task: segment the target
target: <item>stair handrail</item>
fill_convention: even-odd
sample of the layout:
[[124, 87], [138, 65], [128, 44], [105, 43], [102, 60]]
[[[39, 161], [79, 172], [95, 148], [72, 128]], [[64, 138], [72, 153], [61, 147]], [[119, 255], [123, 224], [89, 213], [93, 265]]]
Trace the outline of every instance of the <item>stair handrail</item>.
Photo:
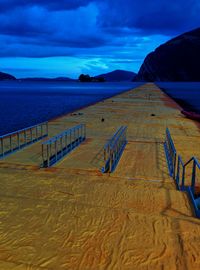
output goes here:
[[[172, 176], [175, 181], [178, 190], [187, 192], [190, 199], [192, 205], [193, 205], [196, 216], [196, 217], [200, 218], [200, 196], [199, 191], [195, 190], [197, 186], [196, 183], [197, 179], [197, 175], [196, 173], [197, 169], [200, 170], [200, 164], [199, 160], [195, 157], [194, 156], [184, 163], [182, 158], [181, 155], [177, 155], [176, 149], [175, 147], [168, 128], [166, 130], [166, 139], [164, 145], [170, 176]], [[186, 172], [187, 166], [192, 163], [192, 167], [191, 174], [189, 174], [190, 178], [190, 183], [187, 185], [185, 185], [186, 176]]]
[[[177, 167], [176, 181], [177, 187], [180, 190], [185, 190], [187, 189], [185, 185], [185, 171], [187, 166], [192, 162], [193, 162], [192, 171], [191, 179], [191, 183], [190, 187], [193, 194], [193, 196], [195, 192], [196, 176], [196, 169], [198, 168], [200, 171], [200, 163], [196, 157], [191, 157], [185, 164], [183, 161], [181, 156], [179, 154], [178, 158]], [[182, 168], [182, 172], [181, 183], [181, 187], [180, 184], [180, 165]]]
[[[84, 124], [80, 124], [78, 125], [70, 128], [62, 132], [42, 143], [42, 162], [41, 166], [46, 168], [51, 166], [58, 162], [61, 159], [75, 148], [81, 144], [86, 138], [86, 125]], [[53, 147], [53, 151], [52, 153], [52, 149]]]
[[104, 147], [104, 165], [102, 169], [101, 167], [101, 170], [103, 173], [108, 172], [113, 172], [119, 160], [122, 153], [127, 142], [126, 138], [126, 134], [127, 126], [121, 126], [115, 133], [111, 139], [107, 141], [107, 142]]
[[167, 126], [166, 131], [165, 145], [164, 143], [165, 149], [167, 160], [168, 166], [170, 174], [170, 176], [172, 176], [175, 180], [176, 168], [177, 156], [177, 152], [169, 130]]

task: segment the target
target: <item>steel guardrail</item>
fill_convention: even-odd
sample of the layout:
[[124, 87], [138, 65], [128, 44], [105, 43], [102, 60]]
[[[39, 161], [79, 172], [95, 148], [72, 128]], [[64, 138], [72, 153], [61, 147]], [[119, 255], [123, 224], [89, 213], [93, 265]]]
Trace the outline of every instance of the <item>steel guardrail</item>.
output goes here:
[[40, 140], [47, 136], [48, 136], [48, 122], [44, 122], [23, 129], [3, 135], [0, 136], [0, 159], [1, 159], [23, 148]]
[[[166, 156], [167, 161], [170, 174], [174, 179], [176, 184], [177, 189], [180, 191], [186, 191], [188, 194], [195, 211], [196, 217], [200, 218], [200, 191], [196, 193], [197, 181], [197, 170], [199, 170], [200, 172], [200, 163], [197, 159], [196, 157], [191, 157], [188, 161], [184, 163], [182, 158], [179, 154], [177, 159], [176, 161], [177, 154], [176, 149], [175, 147], [168, 128], [166, 130], [166, 139], [164, 144], [165, 148]], [[186, 181], [189, 182], [189, 184], [186, 184]], [[189, 166], [192, 165], [192, 168]], [[187, 177], [186, 174], [186, 170], [187, 172]], [[190, 177], [190, 179], [187, 178]]]
[[[193, 157], [189, 159], [186, 163], [183, 163], [183, 161], [180, 155], [178, 157], [177, 168], [176, 181], [177, 189], [181, 191], [187, 191], [191, 200], [193, 206], [195, 211], [196, 216], [200, 218], [200, 194], [196, 193], [195, 191], [197, 178], [196, 177], [196, 171], [197, 169], [200, 170], [200, 164], [196, 157]], [[186, 171], [187, 167], [192, 163], [192, 169], [189, 174], [191, 178], [190, 179], [190, 184], [188, 185], [185, 184], [186, 180]], [[180, 171], [181, 169], [182, 173], [180, 175]], [[180, 182], [181, 180], [181, 184]]]
[[109, 141], [105, 144], [104, 149], [104, 166], [101, 168], [101, 172], [106, 173], [106, 172], [110, 172], [110, 173], [114, 171], [119, 161], [127, 142], [126, 136], [127, 126], [121, 126], [115, 133]]
[[177, 152], [172, 139], [170, 132], [168, 128], [166, 128], [166, 130], [164, 146], [167, 162], [170, 175], [171, 176], [175, 179], [176, 162], [177, 156]]
[[74, 127], [70, 128], [42, 143], [42, 167], [48, 167], [52, 166], [78, 146], [86, 139], [86, 128], [85, 124], [81, 124]]

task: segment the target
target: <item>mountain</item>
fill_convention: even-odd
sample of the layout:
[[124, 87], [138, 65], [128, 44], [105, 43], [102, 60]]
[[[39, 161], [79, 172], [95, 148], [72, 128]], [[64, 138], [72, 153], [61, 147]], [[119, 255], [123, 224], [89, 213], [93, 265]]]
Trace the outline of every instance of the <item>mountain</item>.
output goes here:
[[111, 82], [128, 81], [132, 81], [136, 75], [136, 73], [128, 71], [120, 70], [116, 70], [105, 74], [100, 74], [102, 75], [95, 76], [95, 78], [102, 78], [102, 77], [106, 80], [104, 81]]
[[145, 59], [140, 69], [138, 74], [135, 79], [135, 81], [200, 81], [200, 28], [199, 28], [192, 31], [185, 33], [170, 40], [164, 44], [158, 47], [155, 51], [150, 53]]
[[3, 80], [16, 80], [16, 78], [15, 77], [11, 75], [6, 73], [0, 72], [0, 81]]
[[18, 80], [25, 81], [61, 81], [70, 82], [77, 81], [77, 80], [66, 77], [49, 78], [36, 77], [32, 77], [34, 78], [23, 78]]

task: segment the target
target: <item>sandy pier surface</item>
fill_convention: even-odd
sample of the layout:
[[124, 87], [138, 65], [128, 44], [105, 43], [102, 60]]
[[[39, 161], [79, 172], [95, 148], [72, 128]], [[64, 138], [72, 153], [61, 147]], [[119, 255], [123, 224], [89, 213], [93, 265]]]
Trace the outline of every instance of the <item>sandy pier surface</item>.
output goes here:
[[[169, 127], [177, 149], [185, 161], [193, 155], [200, 159], [200, 129], [196, 122], [185, 118], [180, 112], [180, 107], [153, 84], [146, 84], [137, 88], [49, 122], [49, 137], [77, 124], [85, 122], [87, 129], [87, 140], [67, 156], [51, 168], [45, 169], [40, 168], [41, 161], [41, 141], [3, 159], [0, 164], [0, 270], [8, 270], [12, 269], [21, 270], [62, 270], [99, 270], [103, 269], [130, 270], [162, 269], [167, 270], [200, 270], [200, 220], [195, 217], [186, 193], [177, 191], [173, 180], [169, 175], [163, 145], [166, 127]], [[116, 170], [111, 174], [103, 174], [99, 171], [103, 163], [102, 158], [102, 147], [120, 125], [128, 125], [127, 137], [128, 142]]]

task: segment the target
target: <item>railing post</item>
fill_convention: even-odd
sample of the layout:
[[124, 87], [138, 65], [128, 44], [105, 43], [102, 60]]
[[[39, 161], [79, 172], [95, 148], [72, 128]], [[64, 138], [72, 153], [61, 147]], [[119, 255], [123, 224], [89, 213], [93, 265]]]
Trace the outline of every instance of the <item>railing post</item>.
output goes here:
[[24, 144], [26, 144], [26, 131], [24, 129]]
[[67, 151], [67, 133], [65, 133], [65, 147]]
[[62, 157], [64, 155], [63, 150], [64, 152], [63, 141], [63, 137], [60, 138], [61, 149]]
[[44, 145], [42, 143], [42, 163], [44, 167]]
[[110, 155], [109, 153], [110, 158], [109, 167], [109, 172], [113, 171], [112, 170], [112, 149], [110, 149]]
[[194, 158], [193, 160], [193, 165], [192, 174], [191, 189], [193, 193], [193, 196], [195, 192], [195, 188], [196, 176], [196, 162]]
[[178, 187], [179, 189], [180, 187], [180, 183], [179, 185], [180, 179], [180, 160], [178, 159], [177, 167], [176, 178], [175, 176], [176, 183]]
[[70, 128], [70, 151], [72, 148], [72, 132]]
[[81, 125], [81, 139], [83, 139], [83, 125]]
[[49, 168], [50, 162], [49, 149], [49, 145], [47, 143], [46, 147], [47, 151], [47, 165]]
[[12, 135], [9, 136], [10, 144], [10, 150], [12, 153]]
[[86, 125], [84, 123], [84, 138], [86, 138]]
[[17, 140], [18, 148], [20, 148], [20, 144], [19, 131], [17, 134]]
[[80, 141], [80, 137], [79, 132], [80, 128], [79, 126], [77, 131], [78, 135], [78, 145]]
[[185, 166], [183, 166], [182, 180], [182, 187], [180, 188], [184, 189], [185, 187]]
[[175, 181], [176, 168], [176, 164], [177, 156], [175, 151], [174, 156], [173, 169], [173, 178]]
[[43, 137], [43, 124], [41, 124], [41, 137]]
[[57, 162], [57, 139], [55, 142], [55, 156]]
[[38, 126], [36, 126], [36, 140], [38, 140]]
[[73, 129], [74, 142], [75, 146], [76, 144], [76, 129]]
[[4, 156], [4, 147], [3, 138], [1, 138], [1, 148], [2, 156]]
[[30, 128], [30, 131], [31, 143], [33, 139], [32, 128]]
[[104, 146], [104, 161], [105, 163], [107, 159], [106, 156], [106, 150]]
[[46, 133], [48, 136], [48, 130], [49, 126], [48, 128], [48, 122], [46, 122]]

